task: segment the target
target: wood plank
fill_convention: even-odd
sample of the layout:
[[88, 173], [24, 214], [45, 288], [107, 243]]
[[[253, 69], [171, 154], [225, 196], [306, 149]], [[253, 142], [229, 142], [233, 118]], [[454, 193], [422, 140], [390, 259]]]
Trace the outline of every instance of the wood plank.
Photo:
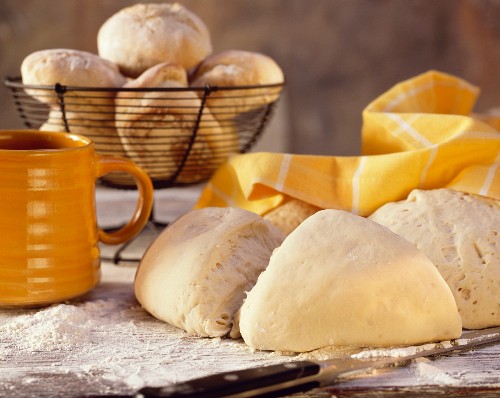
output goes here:
[[[36, 310], [0, 310], [0, 395], [16, 398], [29, 396], [46, 397], [75, 397], [84, 394], [104, 395], [129, 394], [146, 385], [159, 386], [220, 372], [272, 364], [299, 359], [317, 359], [341, 355], [343, 351], [325, 350], [297, 355], [281, 353], [251, 351], [241, 340], [197, 338], [153, 318], [139, 306], [133, 295], [133, 281], [135, 267], [117, 266], [106, 263], [103, 267], [103, 281], [93, 292], [73, 302]], [[467, 396], [488, 397], [500, 394], [500, 344], [428, 360], [413, 361], [405, 367], [382, 369], [374, 373], [354, 377], [330, 387], [296, 395], [296, 397], [376, 397], [423, 396]]]

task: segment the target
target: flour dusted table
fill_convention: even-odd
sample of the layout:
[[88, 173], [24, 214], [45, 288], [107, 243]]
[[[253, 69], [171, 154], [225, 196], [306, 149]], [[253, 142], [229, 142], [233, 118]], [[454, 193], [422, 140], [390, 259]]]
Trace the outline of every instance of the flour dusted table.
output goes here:
[[[105, 260], [102, 265], [103, 277], [101, 284], [87, 295], [71, 302], [35, 310], [0, 310], [0, 397], [67, 397], [128, 395], [144, 386], [160, 386], [214, 373], [266, 365], [299, 359], [319, 359], [347, 354], [339, 350], [324, 350], [296, 356], [284, 353], [252, 352], [241, 340], [196, 338], [153, 318], [140, 307], [133, 294], [133, 282], [136, 264], [126, 261], [118, 265]], [[435, 358], [413, 361], [404, 367], [382, 369], [370, 374], [357, 376], [334, 386], [294, 395], [298, 397], [439, 397], [443, 396], [478, 397], [500, 397], [500, 344]], [[158, 197], [159, 216], [171, 220], [191, 206], [195, 199], [195, 190], [168, 193], [174, 197]], [[111, 191], [98, 192], [100, 223], [111, 224], [126, 221], [128, 207], [117, 207]], [[141, 253], [154, 236], [154, 229], [148, 228], [123, 256], [133, 257]], [[102, 254], [112, 258], [113, 249], [105, 247]], [[130, 199], [132, 209], [134, 193], [129, 193]]]

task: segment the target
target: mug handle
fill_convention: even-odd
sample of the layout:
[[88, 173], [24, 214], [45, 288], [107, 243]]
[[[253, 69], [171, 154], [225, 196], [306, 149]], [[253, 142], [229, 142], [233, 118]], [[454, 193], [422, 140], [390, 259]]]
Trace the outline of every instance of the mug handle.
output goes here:
[[104, 155], [96, 154], [97, 162], [97, 179], [113, 171], [121, 171], [130, 174], [134, 179], [138, 190], [139, 196], [134, 214], [128, 223], [118, 230], [111, 233], [106, 232], [99, 228], [98, 231], [98, 237], [101, 242], [112, 245], [122, 243], [131, 239], [141, 232], [148, 221], [152, 210], [153, 202], [154, 189], [150, 178], [146, 172], [130, 160], [110, 155]]

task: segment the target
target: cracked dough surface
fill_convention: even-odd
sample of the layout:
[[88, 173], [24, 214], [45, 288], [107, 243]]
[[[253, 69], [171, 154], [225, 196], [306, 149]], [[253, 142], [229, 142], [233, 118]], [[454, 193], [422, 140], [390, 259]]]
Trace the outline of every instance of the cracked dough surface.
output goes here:
[[482, 328], [500, 325], [500, 204], [495, 200], [463, 193], [447, 189], [428, 190], [413, 190], [406, 200], [384, 205], [368, 218], [384, 225], [414, 244], [431, 259], [452, 290], [465, 328]]
[[258, 276], [267, 265], [272, 252], [282, 241], [284, 237], [278, 229], [255, 213], [236, 208], [204, 208], [186, 213], [162, 232], [145, 253], [138, 269], [135, 281], [135, 293], [138, 300], [147, 311], [157, 318], [185, 330], [192, 335], [211, 337], [220, 337], [228, 334], [232, 326], [234, 314], [240, 308], [245, 294], [254, 284]]
[[266, 269], [248, 295], [241, 309], [239, 326], [244, 341], [254, 349], [303, 352], [331, 345], [376, 346], [408, 345], [460, 337], [461, 322], [452, 293], [444, 280], [429, 259], [412, 244], [379, 224], [347, 212], [335, 210], [322, 210], [309, 217], [292, 232], [274, 252]]

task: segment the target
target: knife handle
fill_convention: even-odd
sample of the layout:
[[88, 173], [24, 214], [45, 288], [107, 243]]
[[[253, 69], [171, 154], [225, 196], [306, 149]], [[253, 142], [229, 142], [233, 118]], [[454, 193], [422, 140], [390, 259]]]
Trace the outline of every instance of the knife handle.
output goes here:
[[136, 398], [210, 398], [231, 396], [241, 393], [246, 393], [244, 397], [267, 396], [265, 397], [281, 396], [285, 393], [291, 393], [308, 390], [319, 386], [319, 381], [310, 379], [300, 383], [300, 379], [320, 374], [320, 365], [310, 361], [298, 361], [288, 363], [221, 373], [191, 380], [184, 382], [163, 387], [145, 387], [138, 391]]

